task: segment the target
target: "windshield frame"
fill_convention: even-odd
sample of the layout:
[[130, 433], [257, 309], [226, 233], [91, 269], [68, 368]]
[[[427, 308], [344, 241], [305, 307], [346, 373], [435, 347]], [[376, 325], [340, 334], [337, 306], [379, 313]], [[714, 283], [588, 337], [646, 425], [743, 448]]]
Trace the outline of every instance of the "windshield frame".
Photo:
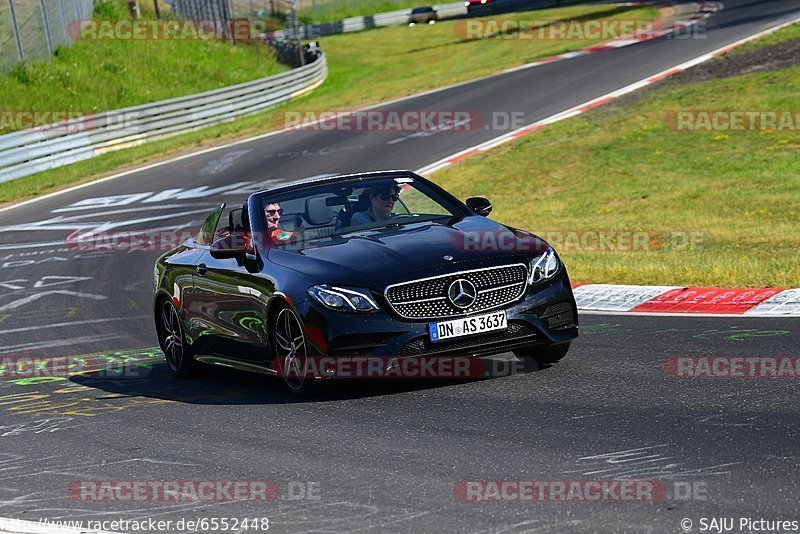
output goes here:
[[[288, 195], [292, 199], [302, 197], [304, 192], [310, 194], [315, 190], [322, 192], [340, 185], [344, 187], [349, 184], [354, 188], [369, 187], [373, 183], [379, 183], [393, 180], [399, 185], [410, 184], [443, 208], [448, 214], [435, 217], [426, 217], [422, 219], [409, 218], [399, 224], [391, 222], [384, 224], [353, 226], [348, 226], [346, 232], [338, 231], [334, 237], [370, 232], [412, 224], [425, 222], [434, 223], [438, 220], [446, 218], [451, 223], [475, 214], [460, 200], [436, 184], [410, 171], [380, 171], [372, 173], [335, 176], [292, 183], [285, 186], [262, 191], [253, 194], [247, 199], [252, 228], [260, 234], [267, 235], [266, 218], [263, 213], [263, 208], [269, 204], [286, 201]], [[268, 238], [260, 244], [263, 249], [275, 246]], [[325, 238], [332, 237], [326, 234]]]

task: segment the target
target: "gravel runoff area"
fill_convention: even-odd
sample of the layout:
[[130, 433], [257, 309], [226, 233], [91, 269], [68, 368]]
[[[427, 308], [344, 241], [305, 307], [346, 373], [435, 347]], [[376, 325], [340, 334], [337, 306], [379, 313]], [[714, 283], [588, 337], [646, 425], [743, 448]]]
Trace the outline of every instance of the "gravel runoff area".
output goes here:
[[673, 75], [632, 93], [623, 96], [605, 104], [605, 108], [624, 108], [645, 98], [652, 92], [671, 87], [700, 82], [722, 79], [759, 72], [775, 71], [800, 66], [800, 40], [796, 40], [762, 47], [746, 52], [735, 54], [726, 54], [714, 59]]
[[767, 46], [738, 54], [726, 54], [713, 61], [707, 62], [667, 78], [661, 83], [662, 87], [731, 77], [759, 72], [772, 71], [800, 66], [800, 40], [796, 40]]

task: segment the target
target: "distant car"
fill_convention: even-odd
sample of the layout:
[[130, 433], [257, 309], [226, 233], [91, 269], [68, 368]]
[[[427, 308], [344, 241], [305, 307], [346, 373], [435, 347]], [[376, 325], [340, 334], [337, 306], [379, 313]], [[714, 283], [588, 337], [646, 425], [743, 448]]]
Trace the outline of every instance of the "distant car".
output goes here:
[[439, 20], [438, 14], [436, 12], [431, 6], [426, 6], [422, 7], [417, 7], [412, 9], [407, 23], [412, 26], [423, 23], [432, 24]]
[[466, 0], [464, 5], [467, 7], [468, 14], [472, 15], [481, 16], [491, 14], [499, 14], [532, 9], [536, 7], [532, 0]]
[[[197, 362], [281, 376], [291, 393], [304, 394], [319, 379], [342, 378], [314, 365], [322, 360], [335, 363], [365, 356], [389, 369], [404, 358], [474, 358], [511, 351], [520, 358], [551, 364], [564, 357], [578, 330], [577, 309], [566, 269], [551, 246], [532, 234], [488, 219], [492, 203], [476, 196], [463, 203], [441, 187], [409, 171], [379, 171], [296, 182], [251, 194], [242, 208], [231, 210], [224, 219], [225, 204], [213, 210], [195, 237], [161, 256], [155, 264], [155, 327], [170, 370], [178, 376], [190, 375]], [[392, 209], [382, 221], [366, 216], [375, 206]], [[275, 229], [275, 214], [282, 216]]]
[[467, 12], [470, 14], [486, 14], [490, 12], [491, 8], [491, 0], [467, 0], [464, 5], [467, 7]]

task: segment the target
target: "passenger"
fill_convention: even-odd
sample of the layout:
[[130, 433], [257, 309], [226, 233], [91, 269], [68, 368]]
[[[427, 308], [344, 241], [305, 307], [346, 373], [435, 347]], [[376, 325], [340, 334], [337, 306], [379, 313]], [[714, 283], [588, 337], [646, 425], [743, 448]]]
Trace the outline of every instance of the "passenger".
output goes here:
[[279, 203], [273, 203], [266, 206], [264, 211], [265, 213], [267, 225], [267, 232], [274, 246], [275, 245], [287, 242], [291, 240], [294, 234], [293, 232], [281, 229], [279, 225], [282, 216], [284, 212]]
[[351, 219], [351, 225], [356, 226], [372, 224], [396, 216], [393, 210], [395, 203], [399, 198], [400, 187], [396, 185], [380, 186], [367, 189], [368, 195], [370, 202], [370, 208], [366, 210], [354, 213]]

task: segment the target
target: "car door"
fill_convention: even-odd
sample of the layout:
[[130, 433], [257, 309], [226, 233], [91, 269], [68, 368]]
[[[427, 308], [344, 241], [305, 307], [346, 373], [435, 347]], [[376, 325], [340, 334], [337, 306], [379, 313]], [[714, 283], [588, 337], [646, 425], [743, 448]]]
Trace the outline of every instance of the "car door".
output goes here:
[[[264, 348], [267, 344], [265, 320], [266, 314], [266, 298], [259, 287], [258, 280], [247, 267], [248, 260], [243, 256], [221, 258], [215, 255], [212, 243], [200, 258], [196, 267], [194, 289], [197, 315], [206, 326], [204, 345], [208, 351], [218, 356], [251, 361], [264, 361]], [[216, 229], [219, 219], [219, 215], [211, 233], [217, 240], [226, 238], [235, 229], [227, 228], [220, 232]]]

